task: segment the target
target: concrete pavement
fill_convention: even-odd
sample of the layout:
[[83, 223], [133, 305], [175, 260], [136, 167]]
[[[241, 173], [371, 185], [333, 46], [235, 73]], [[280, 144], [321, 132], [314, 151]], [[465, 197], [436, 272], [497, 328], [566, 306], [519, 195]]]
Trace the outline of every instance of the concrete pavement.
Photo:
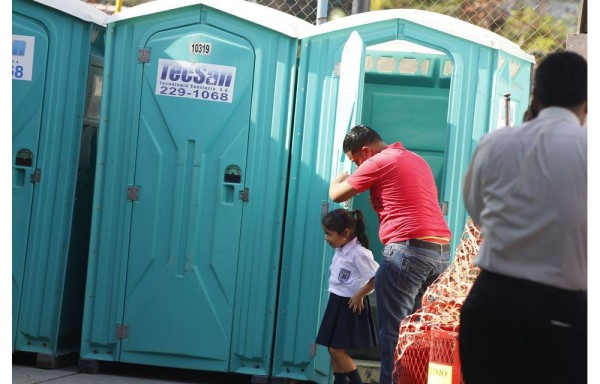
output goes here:
[[80, 373], [77, 365], [54, 369], [43, 369], [35, 367], [35, 356], [20, 355], [16, 357], [13, 354], [12, 373], [12, 384], [36, 384], [41, 383], [64, 384], [187, 384], [251, 384], [251, 376], [169, 368], [146, 366], [133, 364], [115, 363], [101, 363], [99, 373], [95, 374]]
[[[41, 383], [64, 384], [193, 384], [252, 384], [252, 377], [247, 375], [230, 374], [150, 366], [120, 363], [101, 363], [99, 373], [94, 374], [80, 373], [77, 365], [54, 369], [42, 369], [36, 367], [35, 354], [25, 354], [17, 353], [13, 355], [12, 368], [12, 384], [36, 384]], [[373, 361], [355, 360], [365, 384], [378, 384], [379, 374], [379, 363]], [[300, 384], [299, 382], [289, 379], [271, 380], [272, 384]], [[255, 383], [268, 383], [267, 379], [255, 378]]]

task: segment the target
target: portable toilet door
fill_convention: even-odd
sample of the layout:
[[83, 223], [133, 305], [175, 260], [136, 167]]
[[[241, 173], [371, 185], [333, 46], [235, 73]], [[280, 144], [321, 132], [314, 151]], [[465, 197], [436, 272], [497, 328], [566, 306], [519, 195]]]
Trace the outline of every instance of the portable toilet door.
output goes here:
[[37, 352], [38, 366], [51, 368], [61, 363], [57, 358], [79, 351], [87, 252], [91, 207], [82, 202], [91, 199], [91, 189], [86, 191], [78, 187], [80, 199], [76, 197], [82, 132], [97, 124], [97, 120], [85, 118], [86, 108], [99, 100], [99, 96], [91, 97], [90, 78], [101, 71], [103, 53], [104, 13], [84, 3], [74, 0], [56, 0], [49, 6], [30, 1], [12, 0], [12, 55], [12, 248], [12, 323], [13, 351]]
[[[329, 199], [328, 190], [332, 176], [351, 166], [341, 152], [340, 144], [346, 132], [357, 123], [368, 125], [377, 130], [388, 144], [398, 141], [424, 158], [432, 169], [437, 184], [440, 208], [455, 237], [452, 241], [453, 248], [457, 245], [466, 217], [461, 191], [462, 178], [479, 138], [498, 125], [497, 107], [510, 92], [517, 123], [527, 107], [533, 58], [514, 44], [496, 34], [454, 18], [426, 11], [410, 10], [387, 10], [357, 14], [320, 25], [301, 37], [301, 44], [288, 196], [279, 308], [286, 316], [279, 316], [276, 333], [274, 372], [292, 372], [306, 380], [322, 381], [327, 373], [329, 358], [326, 348], [313, 344], [327, 299], [328, 269], [334, 251], [324, 242], [320, 221], [323, 214], [339, 206]], [[378, 235], [378, 221], [364, 193], [341, 205], [360, 209], [366, 214], [368, 233], [376, 260], [380, 260], [382, 247]], [[348, 65], [354, 68], [364, 68], [363, 72], [352, 76], [361, 83], [348, 86], [344, 77], [346, 61], [351, 57], [358, 61]], [[349, 48], [354, 46], [355, 54], [347, 54]]]
[[245, 1], [198, 0], [194, 1], [157, 1], [133, 7], [108, 19], [104, 84], [92, 226], [80, 366], [83, 371], [94, 372], [100, 360], [266, 376], [270, 375], [273, 333], [280, 259], [299, 31], [314, 26], [282, 12]]

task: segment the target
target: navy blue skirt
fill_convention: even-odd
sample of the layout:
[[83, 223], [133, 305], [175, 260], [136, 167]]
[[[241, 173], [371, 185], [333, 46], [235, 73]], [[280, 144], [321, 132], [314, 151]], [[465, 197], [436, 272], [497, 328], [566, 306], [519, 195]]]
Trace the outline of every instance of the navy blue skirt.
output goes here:
[[329, 300], [315, 342], [320, 345], [332, 348], [341, 349], [369, 348], [377, 346], [377, 334], [374, 323], [370, 303], [367, 295], [364, 299], [364, 307], [361, 314], [353, 313], [348, 305], [350, 298], [339, 296], [330, 292]]

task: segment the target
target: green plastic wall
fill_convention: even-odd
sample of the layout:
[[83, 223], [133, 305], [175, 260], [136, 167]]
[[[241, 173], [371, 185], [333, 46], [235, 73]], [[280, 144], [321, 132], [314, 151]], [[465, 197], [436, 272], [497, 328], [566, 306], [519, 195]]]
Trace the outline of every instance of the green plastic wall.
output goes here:
[[[327, 286], [333, 250], [325, 243], [320, 221], [323, 214], [339, 206], [328, 198], [329, 182], [336, 167], [334, 142], [339, 79], [337, 73], [344, 45], [353, 31], [359, 33], [368, 52], [369, 46], [395, 40], [403, 40], [439, 51], [451, 61], [452, 73], [449, 79], [440, 64], [432, 65], [425, 71], [427, 76], [391, 76], [366, 72], [362, 97], [355, 106], [363, 113], [360, 121], [381, 132], [387, 143], [399, 140], [425, 157], [433, 169], [439, 192], [440, 203], [444, 205], [444, 217], [455, 235], [451, 246], [456, 247], [466, 219], [461, 190], [462, 178], [478, 141], [483, 134], [497, 126], [491, 117], [500, 95], [510, 91], [516, 106], [517, 122], [527, 106], [531, 63], [482, 44], [398, 17], [378, 21], [352, 24], [349, 19], [324, 27], [322, 32], [302, 38], [295, 112], [289, 187], [287, 203], [279, 308], [276, 330], [274, 372], [282, 376], [286, 374], [298, 379], [322, 382], [328, 374], [329, 357], [326, 348], [313, 344], [328, 297]], [[509, 80], [504, 77], [498, 63], [500, 56], [521, 65], [520, 74]], [[352, 206], [367, 206], [366, 201], [354, 198]], [[366, 20], [368, 16], [355, 15], [356, 20]], [[371, 232], [375, 228], [370, 217]]]
[[[438, 197], [443, 195], [441, 188], [444, 184], [444, 173], [446, 161], [446, 149], [448, 144], [447, 119], [450, 77], [443, 75], [444, 64], [450, 60], [447, 56], [415, 53], [403, 53], [399, 54], [373, 53], [367, 51], [367, 59], [371, 56], [374, 62], [381, 57], [393, 58], [396, 63], [393, 73], [380, 73], [373, 68], [367, 69], [363, 102], [362, 123], [376, 129], [386, 143], [402, 142], [405, 147], [423, 157], [431, 167], [438, 189]], [[360, 194], [353, 201], [353, 207], [361, 209], [368, 224], [367, 230], [372, 250], [378, 262], [380, 259], [383, 246], [379, 240], [377, 215], [371, 208], [367, 194]], [[397, 74], [401, 60], [407, 60], [416, 62], [416, 72], [407, 74]]]
[[[267, 376], [271, 374], [273, 335], [276, 317], [282, 233], [287, 182], [297, 50], [297, 39], [202, 4], [115, 21], [108, 24], [106, 57], [91, 236], [81, 352], [82, 360], [100, 360]], [[206, 86], [209, 76], [217, 80], [206, 99], [196, 99], [206, 88], [184, 88], [181, 81]], [[189, 47], [195, 43], [212, 43], [212, 55], [190, 55]], [[138, 49], [149, 49], [148, 62], [138, 62]], [[139, 188], [138, 199], [126, 198], [131, 187]], [[246, 189], [247, 202], [240, 198]], [[197, 73], [188, 70], [196, 64]]]
[[[88, 155], [84, 153], [80, 159], [81, 143], [87, 140], [82, 133], [84, 125], [98, 125], [94, 121], [83, 122], [90, 66], [102, 66], [104, 27], [31, 1], [14, 0], [12, 4], [12, 25], [13, 41], [26, 41], [25, 51], [32, 54], [31, 75], [29, 79], [21, 77], [23, 64], [13, 53], [12, 112], [13, 119], [12, 136], [13, 257], [12, 262], [12, 306], [13, 351], [34, 352], [52, 357], [79, 352], [88, 245], [86, 239], [91, 218], [90, 206], [76, 200], [76, 189], [80, 179], [80, 160]], [[38, 169], [40, 174], [39, 182], [31, 183], [31, 177]], [[31, 153], [28, 161], [18, 160], [23, 151]]]

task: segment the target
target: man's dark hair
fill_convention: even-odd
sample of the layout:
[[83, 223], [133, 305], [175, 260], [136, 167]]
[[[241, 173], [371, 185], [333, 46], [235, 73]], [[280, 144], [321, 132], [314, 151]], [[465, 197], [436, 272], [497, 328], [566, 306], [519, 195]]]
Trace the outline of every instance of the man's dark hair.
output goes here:
[[350, 129], [350, 131], [346, 135], [343, 142], [343, 149], [344, 153], [349, 152], [353, 154], [360, 150], [362, 147], [382, 141], [382, 140], [378, 133], [372, 129], [364, 125], [357, 125]]
[[576, 53], [569, 51], [549, 54], [539, 65], [535, 73], [535, 78], [534, 93], [541, 107], [549, 107], [553, 106], [568, 107], [578, 106], [587, 101], [587, 62], [583, 57]]

